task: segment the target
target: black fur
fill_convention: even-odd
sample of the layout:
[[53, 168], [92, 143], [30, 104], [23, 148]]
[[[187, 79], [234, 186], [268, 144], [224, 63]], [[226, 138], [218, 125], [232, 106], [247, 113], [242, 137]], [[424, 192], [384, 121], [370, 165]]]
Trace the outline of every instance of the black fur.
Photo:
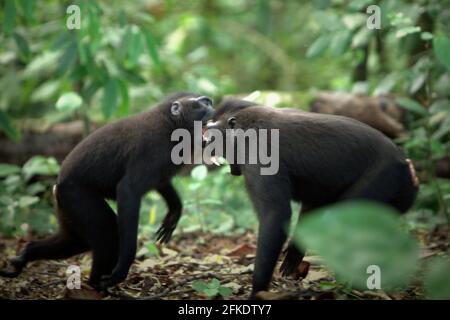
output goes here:
[[[350, 199], [365, 199], [387, 203], [402, 212], [407, 211], [413, 203], [417, 192], [415, 177], [401, 150], [380, 132], [358, 121], [346, 117], [311, 113], [293, 109], [278, 109], [259, 106], [241, 100], [227, 100], [216, 112], [207, 128], [217, 128], [223, 130], [229, 128], [228, 120], [234, 116], [234, 129], [279, 129], [279, 144], [280, 166], [277, 175], [260, 175], [260, 165], [248, 164], [234, 164], [233, 172], [244, 176], [247, 190], [257, 213], [259, 221], [258, 243], [253, 281], [252, 298], [259, 291], [267, 289], [278, 257], [286, 238], [285, 228], [291, 217], [290, 201], [294, 200], [302, 203], [302, 214], [322, 206]], [[302, 261], [304, 255], [290, 242], [281, 270], [284, 275], [292, 273]]]
[[[148, 191], [155, 188], [167, 202], [168, 214], [157, 234], [159, 240], [168, 241], [181, 215], [182, 203], [170, 180], [182, 166], [173, 164], [170, 157], [172, 148], [175, 143], [171, 141], [171, 133], [178, 128], [185, 128], [193, 132], [194, 121], [207, 120], [213, 112], [209, 98], [189, 93], [179, 93], [169, 97], [163, 102], [149, 111], [135, 115], [105, 126], [95, 131], [74, 148], [64, 161], [54, 190], [60, 227], [59, 232], [52, 237], [41, 241], [30, 242], [16, 259], [12, 260], [13, 271], [1, 270], [0, 275], [11, 277], [17, 276], [28, 262], [41, 259], [61, 259], [90, 250], [94, 253], [89, 283], [93, 287], [101, 289], [114, 285], [124, 280], [135, 257], [136, 250], [139, 212], [141, 197]], [[117, 217], [104, 199], [117, 199], [118, 211]], [[172, 114], [171, 107], [176, 100], [181, 104], [181, 112], [177, 115]]]

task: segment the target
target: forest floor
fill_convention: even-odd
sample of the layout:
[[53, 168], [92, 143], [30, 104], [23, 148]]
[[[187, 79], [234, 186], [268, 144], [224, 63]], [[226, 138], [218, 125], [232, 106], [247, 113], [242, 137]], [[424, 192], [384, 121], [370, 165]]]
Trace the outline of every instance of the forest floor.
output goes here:
[[[256, 245], [255, 235], [251, 233], [229, 236], [200, 233], [190, 233], [182, 235], [175, 235], [169, 245], [157, 247], [157, 254], [151, 254], [145, 246], [140, 250], [125, 282], [110, 290], [108, 294], [100, 294], [85, 285], [89, 274], [91, 258], [89, 254], [80, 255], [67, 260], [53, 261], [39, 261], [30, 263], [20, 276], [14, 279], [0, 278], [0, 299], [224, 299], [220, 296], [212, 297], [203, 292], [196, 291], [191, 285], [197, 281], [209, 282], [214, 278], [220, 280], [220, 286], [231, 288], [230, 293], [225, 299], [247, 299], [251, 289], [251, 281]], [[258, 295], [262, 299], [423, 299], [423, 293], [419, 281], [402, 291], [387, 293], [381, 290], [356, 291], [336, 282], [332, 274], [323, 265], [319, 256], [309, 255], [296, 273], [288, 278], [282, 278], [278, 271], [278, 265], [271, 284], [270, 292], [263, 292]], [[417, 231], [416, 236], [421, 240], [422, 248], [421, 258], [426, 259], [447, 250], [450, 246], [449, 237], [449, 225], [435, 229], [431, 232]], [[24, 239], [0, 239], [0, 266], [6, 265], [6, 258], [14, 255], [26, 243]], [[81, 289], [66, 289], [67, 278], [66, 271], [69, 265], [79, 266], [81, 271]]]

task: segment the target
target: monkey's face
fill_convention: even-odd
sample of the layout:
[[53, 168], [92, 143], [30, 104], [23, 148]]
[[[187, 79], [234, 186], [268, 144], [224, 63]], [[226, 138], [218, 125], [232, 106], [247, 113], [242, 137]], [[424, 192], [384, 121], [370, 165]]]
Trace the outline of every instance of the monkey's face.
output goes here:
[[236, 109], [227, 107], [225, 111], [223, 108], [219, 109], [203, 128], [203, 133], [202, 137], [205, 145], [205, 150], [210, 148], [212, 156], [210, 160], [214, 164], [219, 165], [218, 157], [224, 157], [230, 165], [231, 174], [238, 176], [242, 174], [239, 166], [236, 160], [238, 151], [235, 142], [236, 138], [235, 133], [235, 129], [243, 129], [245, 125], [243, 121], [241, 124], [242, 117], [239, 112], [243, 108]]
[[254, 106], [257, 104], [243, 100], [230, 99], [224, 102], [214, 113], [212, 117], [203, 128], [203, 136], [204, 140], [208, 142], [209, 139], [208, 134], [208, 130], [215, 129], [214, 131], [219, 131], [225, 135], [226, 131], [235, 129], [242, 128], [242, 124], [240, 120], [240, 111], [252, 106]]
[[193, 126], [194, 121], [202, 121], [202, 124], [205, 125], [207, 121], [211, 118], [214, 112], [212, 99], [206, 96], [192, 97], [194, 96], [187, 96], [185, 97], [181, 97], [171, 102], [170, 109], [171, 115], [178, 124], [189, 127]]

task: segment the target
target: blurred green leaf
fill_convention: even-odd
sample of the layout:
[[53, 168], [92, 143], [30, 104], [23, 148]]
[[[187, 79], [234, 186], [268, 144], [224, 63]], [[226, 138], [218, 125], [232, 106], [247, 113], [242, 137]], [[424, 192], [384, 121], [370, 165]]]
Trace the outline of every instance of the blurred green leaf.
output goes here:
[[25, 163], [22, 169], [26, 180], [29, 180], [32, 176], [37, 175], [47, 175], [56, 176], [58, 173], [60, 168], [58, 164], [56, 159], [52, 157], [34, 156]]
[[395, 34], [397, 38], [402, 38], [408, 35], [420, 32], [421, 30], [421, 28], [417, 26], [406, 26], [408, 27], [399, 28], [396, 32], [396, 34]]
[[202, 281], [196, 281], [192, 283], [192, 288], [197, 291], [197, 292], [202, 293], [207, 289], [208, 289], [208, 286], [206, 282]]
[[222, 286], [218, 289], [218, 293], [223, 297], [227, 297], [231, 295], [232, 293], [232, 289], [227, 287]]
[[308, 49], [306, 53], [306, 57], [309, 58], [314, 58], [319, 56], [323, 54], [327, 49], [329, 45], [330, 41], [330, 37], [327, 35], [323, 35], [319, 37], [318, 37]]
[[67, 92], [60, 96], [56, 103], [56, 109], [63, 111], [68, 111], [77, 109], [82, 106], [83, 102], [82, 98], [75, 92]]
[[207, 177], [208, 171], [206, 166], [204, 165], [197, 165], [191, 172], [191, 176], [194, 180], [198, 180], [199, 181], [203, 180]]
[[129, 93], [128, 84], [126, 81], [122, 80], [118, 80], [118, 85], [120, 93], [120, 98], [119, 115], [121, 116], [125, 116], [129, 115]]
[[34, 19], [34, 13], [36, 5], [36, 0], [18, 0], [19, 8], [20, 8], [22, 13], [25, 17], [28, 22], [32, 22]]
[[352, 42], [352, 47], [355, 48], [360, 48], [366, 46], [369, 42], [374, 33], [373, 31], [369, 29], [364, 25], [356, 33], [353, 37]]
[[135, 25], [132, 25], [128, 30], [127, 36], [128, 36], [127, 58], [126, 63], [129, 68], [133, 68], [137, 65], [140, 54], [141, 55], [143, 47], [143, 43], [142, 34], [139, 27]]
[[21, 172], [21, 168], [19, 166], [11, 164], [1, 163], [0, 164], [0, 178], [2, 178], [12, 174], [20, 173]]
[[150, 32], [149, 30], [144, 30], [144, 34], [147, 47], [150, 56], [155, 66], [159, 69], [161, 68], [161, 64], [160, 60], [157, 45], [156, 47], [156, 42], [153, 36]]
[[59, 59], [57, 70], [58, 74], [62, 75], [71, 70], [73, 66], [74, 66], [78, 56], [78, 45], [76, 41], [71, 41], [67, 46], [63, 52]]
[[118, 106], [118, 92], [119, 88], [118, 87], [117, 80], [113, 78], [110, 78], [104, 87], [103, 95], [102, 100], [102, 108], [103, 114], [106, 119], [110, 118], [117, 110]]
[[149, 242], [146, 247], [150, 256], [151, 255], [158, 257], [159, 255], [159, 250], [157, 246], [153, 242]]
[[401, 107], [405, 109], [420, 115], [424, 116], [428, 115], [428, 111], [420, 104], [416, 101], [405, 97], [401, 97], [396, 99], [397, 104]]
[[209, 297], [213, 297], [217, 295], [219, 291], [218, 292], [218, 288], [209, 288], [205, 289], [203, 293], [207, 295]]
[[428, 263], [424, 282], [427, 295], [430, 299], [450, 300], [450, 260], [447, 258], [436, 258]]
[[421, 35], [421, 39], [425, 41], [432, 40], [433, 38], [433, 34], [429, 32], [422, 32]]
[[21, 135], [20, 134], [20, 133], [14, 126], [11, 119], [10, 118], [6, 113], [1, 110], [0, 111], [0, 128], [8, 137], [9, 138], [16, 141], [20, 140]]
[[217, 279], [215, 278], [211, 280], [208, 286], [210, 288], [219, 288], [220, 286], [220, 281]]
[[31, 52], [30, 51], [27, 40], [17, 32], [13, 32], [13, 37], [19, 50], [19, 54], [23, 62], [24, 60], [25, 62], [29, 60]]
[[31, 196], [21, 196], [19, 199], [18, 203], [19, 207], [24, 208], [26, 208], [38, 202], [39, 202], [39, 197]]
[[381, 289], [386, 290], [399, 286], [405, 285], [415, 270], [418, 259], [418, 248], [416, 242], [402, 229], [398, 213], [389, 207], [384, 205], [363, 201], [341, 203], [318, 210], [301, 219], [294, 236], [295, 243], [304, 249], [316, 251], [338, 276], [344, 280], [350, 282], [352, 286], [362, 289], [367, 289], [368, 267], [374, 265], [379, 267], [381, 271]]
[[344, 30], [336, 33], [332, 38], [330, 46], [330, 49], [333, 55], [338, 56], [344, 53], [348, 48], [351, 42], [352, 38], [352, 34], [350, 30]]
[[5, 33], [5, 34], [9, 35], [13, 31], [16, 21], [16, 15], [17, 11], [15, 1], [13, 0], [5, 0], [4, 5], [4, 10], [3, 19], [4, 17], [3, 24], [3, 29]]
[[448, 69], [450, 69], [450, 39], [444, 35], [439, 35], [434, 37], [433, 42], [433, 49], [436, 56], [441, 63]]

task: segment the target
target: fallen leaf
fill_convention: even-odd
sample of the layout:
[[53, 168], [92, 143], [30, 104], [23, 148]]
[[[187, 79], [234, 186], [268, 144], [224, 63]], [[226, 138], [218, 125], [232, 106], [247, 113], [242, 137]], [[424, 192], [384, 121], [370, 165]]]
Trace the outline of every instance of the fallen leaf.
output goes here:
[[104, 298], [105, 294], [97, 292], [96, 290], [88, 286], [89, 285], [82, 284], [81, 288], [79, 289], [72, 289], [65, 288], [64, 295], [64, 299], [73, 300], [100, 300]]
[[237, 246], [230, 250], [226, 255], [230, 257], [240, 257], [245, 256], [251, 254], [255, 254], [256, 250], [256, 247], [252, 245], [246, 243]]

